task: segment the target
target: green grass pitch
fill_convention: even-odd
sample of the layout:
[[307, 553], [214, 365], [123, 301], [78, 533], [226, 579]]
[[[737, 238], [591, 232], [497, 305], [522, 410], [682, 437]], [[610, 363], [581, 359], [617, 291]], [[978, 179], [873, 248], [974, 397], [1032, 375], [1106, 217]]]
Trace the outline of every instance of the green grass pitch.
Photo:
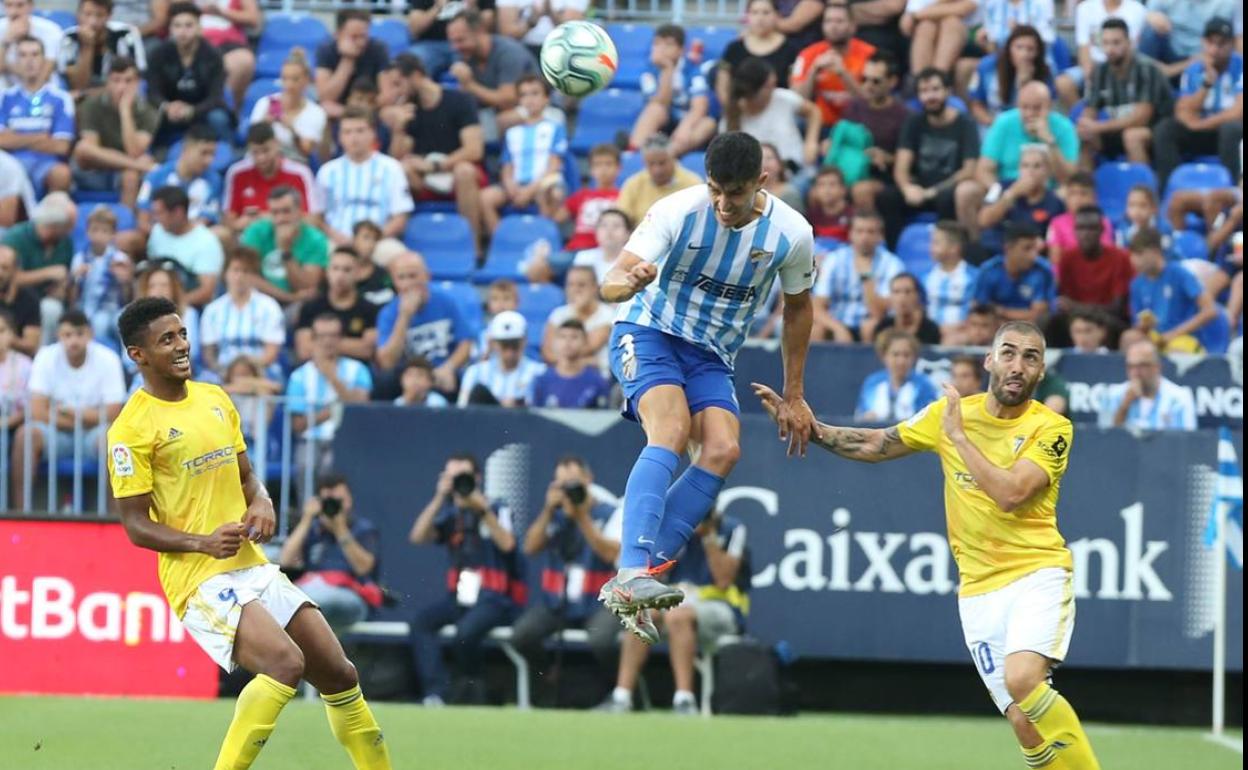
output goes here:
[[[451, 708], [433, 711], [413, 705], [373, 704], [386, 734], [396, 770], [630, 770], [655, 764], [714, 770], [1008, 770], [1025, 768], [1005, 721], [991, 718], [905, 717], [820, 714], [791, 718], [675, 718], [665, 712], [623, 715], [562, 711], [519, 711], [512, 708]], [[71, 698], [10, 698], [0, 698], [0, 768], [10, 770], [200, 770], [210, 767], [234, 705], [228, 700], [201, 702]], [[1104, 768], [1211, 770], [1242, 768], [1242, 733], [1235, 732], [1240, 751], [1210, 742], [1198, 729], [1093, 725], [1088, 729]], [[330, 734], [322, 706], [298, 700], [285, 709], [273, 737], [253, 767], [257, 770], [349, 770], [350, 763]]]

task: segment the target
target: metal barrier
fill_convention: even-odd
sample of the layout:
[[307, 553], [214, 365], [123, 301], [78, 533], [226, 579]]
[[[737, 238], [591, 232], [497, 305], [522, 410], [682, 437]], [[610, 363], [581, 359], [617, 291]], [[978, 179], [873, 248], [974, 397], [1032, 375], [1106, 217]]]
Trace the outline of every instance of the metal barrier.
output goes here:
[[[682, 24], [686, 23], [736, 25], [744, 15], [746, 0], [596, 0], [590, 12], [596, 18], [606, 21], [671, 21]], [[330, 13], [347, 9], [363, 9], [375, 14], [384, 14], [402, 17], [406, 14], [407, 2], [391, 0], [261, 0], [261, 9], [289, 13]]]

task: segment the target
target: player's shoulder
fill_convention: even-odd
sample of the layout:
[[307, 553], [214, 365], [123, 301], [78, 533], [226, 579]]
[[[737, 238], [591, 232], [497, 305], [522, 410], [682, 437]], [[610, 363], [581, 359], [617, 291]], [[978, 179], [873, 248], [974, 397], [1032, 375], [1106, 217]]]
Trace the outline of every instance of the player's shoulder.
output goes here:
[[1057, 429], [1066, 433], [1073, 433], [1073, 423], [1069, 418], [1054, 410], [1045, 404], [1037, 400], [1033, 400], [1029, 415], [1038, 425], [1042, 430]]
[[704, 207], [712, 206], [708, 186], [702, 182], [670, 194], [659, 200], [651, 207], [651, 211], [668, 211], [681, 216]]
[[809, 238], [813, 243], [813, 229], [806, 217], [778, 197], [766, 192], [770, 208], [768, 216], [782, 232], [791, 239], [798, 238]]
[[136, 442], [152, 432], [154, 424], [153, 405], [152, 399], [144, 389], [140, 388], [130, 394], [117, 416], [109, 426], [108, 435], [110, 443], [126, 442]]

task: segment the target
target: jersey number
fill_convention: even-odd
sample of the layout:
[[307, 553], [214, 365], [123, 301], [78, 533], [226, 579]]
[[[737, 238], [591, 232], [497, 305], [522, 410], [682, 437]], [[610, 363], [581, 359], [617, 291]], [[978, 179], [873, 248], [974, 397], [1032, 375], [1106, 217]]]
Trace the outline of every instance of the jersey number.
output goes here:
[[975, 647], [974, 656], [977, 664], [982, 674], [987, 675], [995, 672], [995, 667], [990, 646], [985, 642], [981, 642]]
[[618, 346], [621, 350], [620, 363], [621, 372], [623, 379], [630, 381], [636, 379], [636, 370], [637, 364], [636, 359], [634, 338], [632, 334], [625, 334], [619, 339]]

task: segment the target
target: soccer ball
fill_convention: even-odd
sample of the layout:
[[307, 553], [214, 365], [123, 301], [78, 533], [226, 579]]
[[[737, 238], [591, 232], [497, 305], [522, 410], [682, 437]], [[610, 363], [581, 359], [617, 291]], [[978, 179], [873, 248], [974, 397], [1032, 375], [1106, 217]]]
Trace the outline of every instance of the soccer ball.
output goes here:
[[618, 55], [612, 40], [601, 27], [586, 21], [570, 21], [557, 26], [543, 41], [540, 53], [540, 63], [542, 74], [555, 89], [569, 96], [582, 97], [605, 88], [610, 82], [618, 68]]

